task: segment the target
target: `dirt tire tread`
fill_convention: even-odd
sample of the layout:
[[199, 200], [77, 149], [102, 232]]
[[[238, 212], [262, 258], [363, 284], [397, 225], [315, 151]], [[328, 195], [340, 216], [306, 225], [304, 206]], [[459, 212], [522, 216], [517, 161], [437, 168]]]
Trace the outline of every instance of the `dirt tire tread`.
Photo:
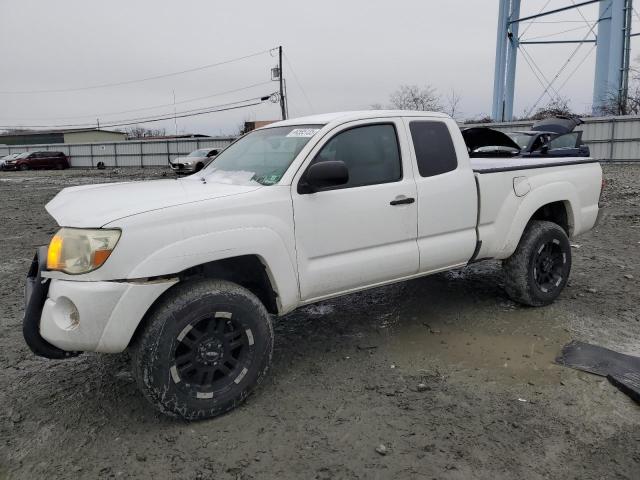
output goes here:
[[[208, 418], [224, 414], [236, 407], [246, 399], [262, 381], [271, 363], [273, 348], [273, 329], [269, 314], [264, 306], [253, 293], [241, 286], [231, 282], [222, 280], [201, 279], [196, 281], [189, 281], [179, 284], [168, 291], [146, 316], [147, 322], [142, 333], [136, 337], [130, 348], [131, 354], [132, 373], [140, 389], [148, 401], [159, 411], [167, 415], [192, 420]], [[149, 378], [151, 364], [157, 359], [159, 343], [164, 337], [163, 332], [168, 321], [175, 320], [174, 313], [188, 306], [191, 301], [211, 295], [220, 295], [237, 299], [242, 298], [248, 302], [267, 327], [268, 342], [267, 355], [255, 382], [247, 387], [233, 400], [213, 408], [193, 410], [174, 397], [170, 403], [166, 401], [166, 392], [157, 388]]]
[[530, 278], [530, 263], [533, 252], [540, 238], [545, 235], [551, 233], [558, 235], [568, 244], [566, 233], [558, 224], [549, 221], [535, 220], [528, 224], [515, 251], [510, 257], [503, 261], [503, 268], [505, 283], [505, 291], [511, 299], [519, 303], [530, 306], [542, 306], [550, 304], [554, 299], [543, 299], [535, 292], [533, 283]]

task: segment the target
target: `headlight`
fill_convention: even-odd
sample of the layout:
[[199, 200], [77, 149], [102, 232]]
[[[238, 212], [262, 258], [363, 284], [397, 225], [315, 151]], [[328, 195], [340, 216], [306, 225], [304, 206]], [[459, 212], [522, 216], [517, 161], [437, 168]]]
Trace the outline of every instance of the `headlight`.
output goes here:
[[121, 230], [61, 228], [54, 236], [49, 245], [47, 257], [47, 269], [60, 271], [70, 274], [82, 274], [95, 270], [104, 264], [117, 244], [121, 234]]

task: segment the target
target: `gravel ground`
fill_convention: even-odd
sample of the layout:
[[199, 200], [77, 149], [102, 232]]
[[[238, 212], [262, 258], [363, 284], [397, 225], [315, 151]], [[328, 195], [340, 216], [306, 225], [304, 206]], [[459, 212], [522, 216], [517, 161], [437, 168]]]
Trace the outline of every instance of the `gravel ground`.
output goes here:
[[555, 305], [537, 309], [520, 307], [505, 297], [498, 263], [484, 262], [461, 270], [381, 288], [308, 307], [275, 321], [276, 343], [272, 370], [261, 388], [242, 407], [216, 420], [188, 423], [158, 416], [140, 395], [129, 372], [127, 355], [85, 355], [66, 361], [50, 361], [33, 356], [21, 339], [22, 281], [36, 246], [46, 243], [57, 227], [42, 206], [64, 186], [101, 182], [157, 178], [170, 172], [151, 170], [0, 173], [0, 203], [2, 207], [0, 269], [3, 285], [0, 295], [0, 479], [89, 478], [332, 479], [605, 478], [640, 479], [640, 407], [602, 378], [554, 365], [553, 360], [566, 342], [577, 338], [640, 356], [640, 164], [606, 166], [608, 215], [597, 229], [573, 240], [574, 266], [569, 286]]

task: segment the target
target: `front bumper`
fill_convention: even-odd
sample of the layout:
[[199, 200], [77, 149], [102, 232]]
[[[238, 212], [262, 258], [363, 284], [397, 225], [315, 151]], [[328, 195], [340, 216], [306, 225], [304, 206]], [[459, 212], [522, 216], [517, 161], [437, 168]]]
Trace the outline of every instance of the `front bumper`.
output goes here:
[[195, 173], [196, 169], [196, 164], [179, 163], [171, 163], [170, 161], [170, 168], [175, 172], [178, 174], [190, 174]]
[[44, 268], [47, 254], [47, 247], [40, 247], [37, 251], [26, 278], [24, 294], [25, 298], [25, 314], [23, 320], [23, 334], [25, 341], [29, 347], [36, 355], [53, 359], [62, 359], [78, 355], [80, 352], [62, 350], [46, 341], [40, 334], [40, 321], [43, 305], [46, 300], [49, 290], [50, 284], [50, 280], [42, 277], [41, 273]]
[[[38, 267], [32, 266], [25, 291], [27, 302], [23, 327], [26, 342], [35, 354], [49, 358], [65, 358], [83, 351], [114, 353], [123, 351], [128, 345], [138, 325], [148, 310], [160, 295], [178, 281], [170, 280], [143, 282], [92, 281], [88, 282], [41, 278], [40, 274], [43, 268], [43, 263], [40, 259]], [[42, 247], [37, 257], [46, 259], [46, 247]], [[31, 275], [36, 267], [36, 275]]]
[[175, 280], [154, 283], [102, 282], [81, 282], [61, 280], [51, 280], [48, 296], [43, 307], [40, 325], [40, 333], [44, 339], [53, 345], [65, 351], [72, 351], [76, 350], [115, 353], [123, 351], [128, 345], [138, 325], [155, 300], [171, 286], [177, 282]]
[[605, 209], [602, 205], [599, 205], [598, 213], [594, 224], [594, 228], [601, 224], [601, 223], [604, 219], [606, 217], [607, 213]]

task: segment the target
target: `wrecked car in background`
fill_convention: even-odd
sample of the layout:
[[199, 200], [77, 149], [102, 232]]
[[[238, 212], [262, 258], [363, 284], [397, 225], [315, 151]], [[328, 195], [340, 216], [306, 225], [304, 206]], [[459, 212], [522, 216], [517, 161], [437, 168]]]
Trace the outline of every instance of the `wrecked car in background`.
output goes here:
[[504, 132], [488, 127], [471, 127], [462, 130], [470, 152], [480, 156], [485, 155], [533, 157], [590, 157], [590, 151], [582, 139], [583, 131], [574, 131], [576, 127], [583, 123], [581, 119], [566, 117], [553, 117], [536, 122], [529, 130], [509, 132]]
[[219, 154], [219, 148], [203, 148], [194, 151], [183, 157], [178, 157], [170, 161], [170, 167], [177, 175], [189, 175], [198, 172], [204, 168]]
[[576, 157], [586, 157], [590, 156], [589, 148], [582, 141], [582, 131], [573, 131], [584, 122], [578, 118], [564, 117], [553, 117], [536, 122], [529, 131], [522, 131], [508, 132], [507, 135], [521, 147], [520, 155], [525, 156]]

